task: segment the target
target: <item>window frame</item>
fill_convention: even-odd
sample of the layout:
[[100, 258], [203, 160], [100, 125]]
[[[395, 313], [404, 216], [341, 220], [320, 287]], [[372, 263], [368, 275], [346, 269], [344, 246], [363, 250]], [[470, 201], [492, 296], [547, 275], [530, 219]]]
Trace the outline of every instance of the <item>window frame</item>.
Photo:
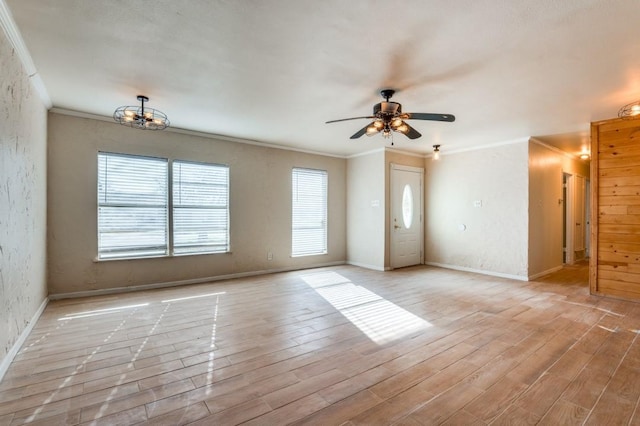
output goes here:
[[[168, 159], [160, 157], [141, 155], [136, 155], [99, 151], [97, 157], [96, 187], [97, 215], [97, 254], [96, 259], [100, 261], [121, 259], [142, 258], [163, 257], [169, 255], [170, 239], [170, 232], [167, 221], [168, 215], [169, 202], [167, 190], [168, 188]], [[140, 203], [138, 204], [123, 202], [109, 202], [101, 200], [101, 196], [100, 183], [101, 179], [100, 172], [100, 160], [101, 156], [105, 156], [105, 162], [110, 158], [118, 157], [121, 158], [133, 158], [156, 161], [164, 163], [164, 176], [165, 182], [164, 205], [158, 204], [157, 205]], [[143, 250], [127, 250], [131, 255], [109, 255], [107, 250], [102, 247], [102, 242], [104, 230], [100, 225], [101, 221], [101, 214], [100, 212], [102, 207], [123, 209], [130, 208], [164, 208], [164, 249], [162, 253], [156, 252], [145, 254]], [[154, 248], [159, 250], [162, 246], [157, 246], [153, 247], [149, 246], [148, 252]], [[105, 187], [104, 195], [108, 197], [108, 192]], [[104, 185], [108, 185], [108, 178]], [[105, 169], [105, 174], [109, 173]]]
[[[230, 252], [230, 166], [222, 164], [175, 159], [171, 161], [171, 172], [170, 204], [171, 218], [170, 222], [171, 226], [170, 230], [171, 240], [171, 254], [174, 256], [183, 256], [205, 254], [217, 254]], [[224, 209], [226, 218], [225, 238], [224, 250], [212, 250], [190, 251], [176, 252], [176, 244], [175, 240], [176, 234], [176, 209], [187, 209], [189, 208], [205, 209], [216, 210], [220, 210]], [[224, 186], [226, 189], [226, 204], [222, 207], [190, 205], [192, 206], [177, 206], [175, 200], [176, 192], [175, 187], [176, 183], [175, 168], [176, 164], [196, 165], [216, 168], [221, 169], [225, 169], [226, 175], [226, 181]], [[218, 186], [221, 184], [213, 184]]]
[[[299, 167], [293, 167], [291, 174], [291, 257], [299, 257], [319, 255], [324, 255], [328, 254], [328, 215], [329, 187], [328, 170]], [[295, 198], [299, 191], [294, 187], [296, 180], [300, 176], [296, 176], [297, 173], [309, 175], [315, 175], [322, 178], [322, 182], [321, 186], [323, 187], [322, 202], [321, 220], [322, 226], [315, 229], [322, 229], [323, 235], [322, 242], [322, 246], [313, 251], [296, 249], [296, 231], [303, 229], [314, 229], [307, 226], [296, 226], [296, 202]]]
[[[98, 151], [96, 158], [96, 196], [97, 200], [96, 207], [97, 252], [95, 260], [99, 262], [106, 261], [140, 259], [176, 257], [202, 255], [222, 254], [231, 252], [230, 230], [230, 199], [231, 195], [230, 186], [230, 167], [225, 164], [194, 161], [155, 156], [104, 151]], [[157, 253], [146, 255], [142, 252], [136, 253], [132, 251], [130, 255], [118, 256], [104, 256], [101, 249], [101, 227], [100, 214], [101, 202], [100, 197], [101, 193], [100, 186], [100, 156], [109, 156], [156, 160], [165, 162], [165, 200], [166, 200], [164, 217], [166, 250], [162, 253]], [[224, 250], [213, 250], [185, 252], [175, 252], [175, 225], [174, 184], [174, 166], [176, 164], [192, 164], [226, 168], [226, 209], [226, 245]]]

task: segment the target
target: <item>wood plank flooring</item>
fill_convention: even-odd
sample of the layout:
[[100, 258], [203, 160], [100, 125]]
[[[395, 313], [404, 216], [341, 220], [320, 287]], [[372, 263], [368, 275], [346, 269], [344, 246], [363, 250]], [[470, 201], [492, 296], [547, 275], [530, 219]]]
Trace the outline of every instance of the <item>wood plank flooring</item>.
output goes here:
[[50, 302], [0, 385], [0, 425], [114, 424], [273, 425], [289, 424], [362, 425], [609, 424], [640, 424], [640, 304], [589, 296], [586, 265], [569, 267], [530, 283], [421, 266], [386, 273], [345, 266], [276, 274], [168, 289]]

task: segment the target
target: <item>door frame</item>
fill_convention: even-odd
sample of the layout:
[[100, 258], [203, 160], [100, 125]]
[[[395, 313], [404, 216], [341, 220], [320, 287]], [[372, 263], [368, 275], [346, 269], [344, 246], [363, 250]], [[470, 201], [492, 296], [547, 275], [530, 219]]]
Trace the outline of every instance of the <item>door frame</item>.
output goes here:
[[390, 176], [389, 207], [387, 225], [387, 230], [389, 237], [389, 259], [390, 269], [394, 269], [394, 255], [395, 247], [393, 235], [393, 226], [392, 219], [394, 206], [392, 205], [396, 195], [395, 190], [395, 171], [404, 171], [416, 173], [419, 173], [420, 177], [419, 200], [419, 207], [420, 213], [419, 217], [420, 253], [419, 264], [424, 264], [424, 242], [425, 238], [424, 233], [425, 228], [424, 223], [424, 179], [425, 173], [424, 168], [403, 165], [392, 163], [390, 165]]
[[585, 228], [585, 258], [590, 258], [591, 252], [591, 237], [590, 239], [591, 231], [591, 183], [589, 178], [585, 178]]
[[574, 184], [574, 174], [563, 172], [566, 192], [565, 193], [565, 218], [564, 222], [565, 228], [565, 242], [563, 249], [565, 253], [564, 259], [564, 263], [570, 265], [574, 264], [575, 260], [574, 243], [574, 195], [575, 191]]
[[[588, 192], [590, 187], [590, 180], [580, 174], [575, 174], [563, 172], [563, 179], [566, 191], [564, 199], [565, 207], [564, 230], [565, 239], [563, 250], [565, 251], [564, 264], [571, 265], [588, 257], [591, 247], [590, 240], [590, 210], [591, 206], [589, 205], [591, 194]], [[583, 246], [584, 257], [580, 258], [576, 257], [576, 249], [575, 240], [577, 219], [582, 223], [582, 231], [584, 234], [584, 248]], [[576, 198], [579, 194], [583, 197], [583, 206], [577, 206]], [[583, 180], [584, 185], [582, 188], [578, 187], [578, 178]], [[582, 212], [579, 211], [579, 207], [582, 207]], [[581, 213], [580, 217], [576, 216]]]

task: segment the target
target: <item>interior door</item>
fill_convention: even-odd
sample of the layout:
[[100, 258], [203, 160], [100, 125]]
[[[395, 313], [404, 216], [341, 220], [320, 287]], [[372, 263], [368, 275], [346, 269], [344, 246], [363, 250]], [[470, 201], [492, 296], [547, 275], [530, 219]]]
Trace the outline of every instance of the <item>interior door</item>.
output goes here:
[[423, 263], [423, 245], [424, 241], [423, 232], [423, 179], [424, 169], [391, 164], [391, 219], [390, 223], [391, 245], [391, 268], [397, 268], [419, 264]]
[[574, 232], [574, 251], [581, 252], [585, 250], [585, 178], [581, 176], [575, 176], [574, 209], [574, 221], [575, 225]]

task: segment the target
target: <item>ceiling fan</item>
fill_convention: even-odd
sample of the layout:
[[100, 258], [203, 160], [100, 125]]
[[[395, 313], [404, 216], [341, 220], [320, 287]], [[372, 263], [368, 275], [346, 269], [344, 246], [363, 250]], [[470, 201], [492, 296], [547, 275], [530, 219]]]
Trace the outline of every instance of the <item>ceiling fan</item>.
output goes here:
[[389, 100], [395, 92], [395, 90], [389, 89], [385, 89], [380, 92], [385, 101], [376, 104], [373, 108], [373, 115], [369, 116], [357, 117], [327, 121], [326, 124], [350, 120], [361, 119], [374, 119], [371, 123], [361, 129], [350, 137], [350, 139], [356, 139], [366, 134], [368, 137], [381, 132], [385, 138], [390, 137], [392, 131], [402, 133], [412, 140], [421, 137], [420, 133], [404, 121], [410, 119], [440, 121], [453, 122], [456, 116], [449, 114], [421, 113], [403, 113], [401, 104]]

